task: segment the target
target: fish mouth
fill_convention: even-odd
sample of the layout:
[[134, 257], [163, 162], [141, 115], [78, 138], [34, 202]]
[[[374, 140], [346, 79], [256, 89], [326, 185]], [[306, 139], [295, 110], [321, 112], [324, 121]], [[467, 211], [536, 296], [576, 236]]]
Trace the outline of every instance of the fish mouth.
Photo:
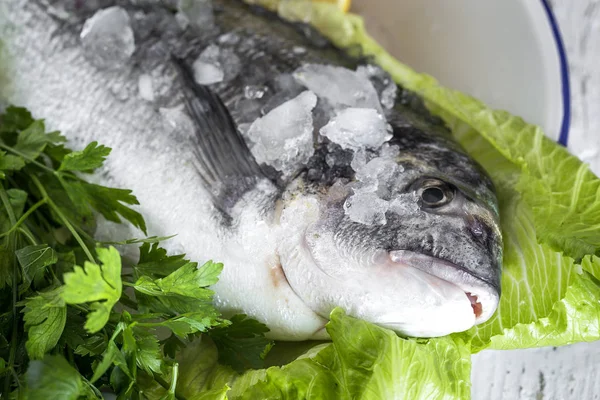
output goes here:
[[448, 283], [456, 286], [462, 290], [471, 303], [475, 317], [475, 326], [489, 320], [497, 308], [499, 300], [499, 293], [491, 284], [471, 274], [458, 265], [442, 259], [406, 250], [395, 250], [388, 253], [390, 260], [395, 264], [412, 267], [442, 280]]

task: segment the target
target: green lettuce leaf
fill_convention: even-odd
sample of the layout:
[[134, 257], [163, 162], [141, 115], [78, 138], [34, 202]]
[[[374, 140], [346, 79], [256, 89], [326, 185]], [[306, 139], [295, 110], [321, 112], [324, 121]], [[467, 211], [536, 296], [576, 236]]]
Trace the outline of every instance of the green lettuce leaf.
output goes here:
[[280, 399], [389, 399], [467, 399], [470, 395], [470, 351], [468, 343], [457, 337], [448, 337], [425, 340], [399, 338], [394, 332], [348, 316], [340, 309], [335, 309], [331, 314], [327, 328], [333, 343], [316, 347], [294, 361], [282, 367], [272, 367], [268, 369], [248, 372], [233, 382], [231, 391], [227, 394], [229, 399], [275, 398]]

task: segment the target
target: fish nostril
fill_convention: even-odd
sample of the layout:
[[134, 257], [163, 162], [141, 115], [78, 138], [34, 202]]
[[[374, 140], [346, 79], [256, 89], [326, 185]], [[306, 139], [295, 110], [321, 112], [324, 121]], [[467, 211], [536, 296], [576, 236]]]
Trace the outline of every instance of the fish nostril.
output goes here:
[[487, 240], [488, 236], [488, 230], [484, 223], [477, 218], [470, 215], [467, 220], [467, 226], [468, 230], [476, 241], [484, 245], [486, 245]]

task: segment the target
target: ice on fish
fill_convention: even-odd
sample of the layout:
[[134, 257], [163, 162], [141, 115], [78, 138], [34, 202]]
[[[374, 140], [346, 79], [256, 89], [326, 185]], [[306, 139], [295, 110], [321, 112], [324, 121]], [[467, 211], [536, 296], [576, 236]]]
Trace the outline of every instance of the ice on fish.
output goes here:
[[250, 85], [244, 87], [244, 94], [245, 98], [250, 99], [258, 99], [262, 98], [265, 94], [267, 92], [268, 88], [264, 86]]
[[224, 78], [224, 71], [221, 66], [219, 58], [220, 50], [218, 46], [214, 45], [209, 45], [199, 56], [193, 63], [194, 77], [197, 83], [205, 85], [221, 82]]
[[352, 221], [367, 225], [383, 225], [387, 222], [385, 214], [389, 208], [389, 202], [380, 198], [374, 193], [358, 193], [351, 196], [345, 201], [344, 206], [345, 213]]
[[269, 98], [262, 108], [262, 113], [266, 114], [287, 101], [296, 97], [307, 89], [298, 83], [291, 74], [281, 74], [275, 78], [272, 83], [273, 87], [273, 95]]
[[333, 142], [338, 144], [345, 149], [352, 149], [356, 150], [362, 148], [374, 149], [381, 146], [392, 137], [390, 125], [385, 120], [383, 116], [374, 109], [364, 108], [348, 108], [338, 112], [332, 120], [320, 130], [321, 134]]
[[228, 48], [221, 48], [219, 54], [219, 60], [224, 72], [224, 81], [229, 81], [235, 78], [240, 72], [242, 67], [241, 62], [239, 58], [233, 50]]
[[240, 42], [240, 37], [237, 33], [233, 32], [227, 32], [229, 33], [222, 34], [217, 40], [219, 44], [224, 45], [234, 45]]
[[116, 6], [103, 9], [98, 11], [84, 23], [82, 30], [80, 34], [81, 42], [86, 57], [95, 67], [106, 69], [115, 69], [124, 66], [135, 51], [134, 33], [131, 27], [131, 22], [128, 14], [123, 8]]
[[145, 100], [150, 102], [154, 101], [154, 93], [152, 81], [152, 77], [147, 74], [141, 74], [138, 79], [138, 89], [140, 97]]
[[379, 97], [379, 99], [384, 108], [391, 109], [395, 104], [398, 87], [389, 74], [380, 67], [372, 64], [366, 64], [358, 67], [356, 71], [357, 74], [369, 80], [377, 92]]
[[216, 45], [212, 44], [205, 49], [193, 63], [194, 77], [197, 83], [207, 85], [230, 80], [239, 74], [241, 67], [241, 63], [238, 56], [230, 49], [221, 49]]
[[305, 47], [300, 46], [295, 46], [292, 48], [292, 52], [295, 54], [304, 54], [308, 51], [307, 50]]
[[261, 118], [256, 120], [249, 129], [247, 135], [254, 144], [251, 150], [257, 161], [271, 166], [286, 175], [290, 174], [300, 165], [307, 162], [314, 153], [312, 110], [318, 101], [316, 95], [309, 91], [304, 91], [299, 95], [277, 107]]
[[211, 29], [214, 25], [214, 19], [212, 2], [209, 0], [179, 0], [178, 7], [180, 13], [186, 17], [190, 24], [199, 29]]
[[414, 191], [409, 193], [401, 194], [396, 197], [390, 201], [389, 206], [389, 212], [395, 213], [401, 215], [414, 215], [418, 213], [422, 212], [419, 203], [419, 199], [418, 195]]
[[383, 111], [376, 91], [369, 79], [364, 76], [346, 68], [331, 65], [311, 64], [306, 64], [295, 71], [293, 75], [297, 81], [313, 92], [320, 98], [326, 98], [333, 106], [344, 106], [358, 108], [371, 108], [376, 110], [383, 115]]
[[[393, 198], [390, 189], [396, 186], [394, 180], [402, 169], [396, 162], [396, 158], [399, 152], [398, 146], [383, 145], [378, 154], [373, 152], [367, 153], [363, 148], [355, 152], [350, 166], [355, 172], [356, 181], [349, 185], [352, 189], [354, 194], [348, 199], [344, 207], [345, 212], [353, 221], [368, 224], [385, 224], [385, 212], [390, 210], [401, 214], [401, 207], [410, 207], [400, 200]], [[373, 201], [376, 209], [372, 214], [362, 209], [363, 201]]]

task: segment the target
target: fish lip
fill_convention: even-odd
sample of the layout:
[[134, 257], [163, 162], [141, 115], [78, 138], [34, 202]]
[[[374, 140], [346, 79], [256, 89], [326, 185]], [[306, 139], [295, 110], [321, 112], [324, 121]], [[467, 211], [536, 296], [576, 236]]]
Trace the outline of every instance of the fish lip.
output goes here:
[[388, 252], [388, 256], [393, 263], [400, 264], [412, 267], [458, 287], [463, 290], [469, 299], [475, 297], [481, 306], [481, 312], [476, 317], [475, 326], [489, 320], [496, 310], [498, 306], [500, 296], [494, 285], [483, 279], [475, 276], [462, 267], [447, 260], [407, 250], [395, 250]]

